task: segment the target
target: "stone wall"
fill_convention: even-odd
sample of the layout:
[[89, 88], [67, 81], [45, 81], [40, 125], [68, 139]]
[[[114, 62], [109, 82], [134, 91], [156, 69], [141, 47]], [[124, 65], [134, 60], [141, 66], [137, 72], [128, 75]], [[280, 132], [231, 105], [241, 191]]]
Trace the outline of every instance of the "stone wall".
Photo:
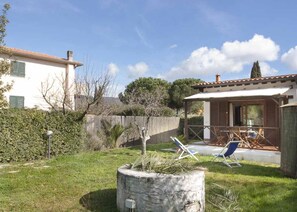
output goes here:
[[200, 212], [205, 210], [205, 178], [204, 171], [195, 171], [178, 175], [162, 174], [141, 172], [122, 167], [118, 169], [117, 178], [117, 207], [121, 212], [130, 211], [125, 202], [128, 199], [136, 203], [134, 211], [142, 211], [140, 212], [148, 211], [161, 212], [165, 211], [168, 212], [175, 211]]

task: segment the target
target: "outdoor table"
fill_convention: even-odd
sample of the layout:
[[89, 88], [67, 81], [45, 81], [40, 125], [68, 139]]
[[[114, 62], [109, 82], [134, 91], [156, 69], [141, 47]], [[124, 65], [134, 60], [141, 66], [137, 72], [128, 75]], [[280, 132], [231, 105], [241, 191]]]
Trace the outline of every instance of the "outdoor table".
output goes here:
[[251, 147], [251, 146], [249, 142], [244, 139], [243, 140], [243, 135], [246, 135], [247, 134], [247, 130], [234, 129], [230, 128], [231, 129], [227, 129], [221, 130], [221, 132], [226, 133], [226, 134], [228, 138], [228, 142], [233, 140], [236, 137], [244, 144], [248, 146], [250, 149]]

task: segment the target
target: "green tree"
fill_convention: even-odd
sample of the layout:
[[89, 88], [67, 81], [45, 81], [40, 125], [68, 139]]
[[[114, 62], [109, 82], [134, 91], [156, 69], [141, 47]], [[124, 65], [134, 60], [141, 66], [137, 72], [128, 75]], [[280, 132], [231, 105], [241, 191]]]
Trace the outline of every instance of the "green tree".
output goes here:
[[[167, 105], [169, 97], [168, 92], [170, 85], [167, 81], [157, 78], [147, 77], [149, 78], [140, 78], [134, 81], [127, 85], [125, 90], [124, 92], [119, 94], [119, 98], [123, 103], [128, 104], [130, 101], [132, 97], [134, 102], [136, 98], [141, 98], [144, 102], [145, 100], [140, 97], [147, 95], [147, 93], [153, 93], [151, 94], [157, 93], [155, 92], [161, 93], [162, 97], [163, 97], [162, 102], [163, 105]], [[143, 102], [137, 102], [142, 105], [146, 103]]]
[[257, 78], [262, 77], [261, 70], [259, 64], [259, 62], [257, 61], [253, 63], [253, 66], [251, 72], [250, 78]]
[[198, 92], [193, 87], [192, 89], [192, 85], [202, 82], [200, 79], [190, 78], [186, 78], [184, 79], [179, 79], [174, 81], [171, 85], [171, 86], [169, 90], [169, 106], [177, 110], [177, 114], [178, 114], [180, 109], [183, 108], [183, 99], [186, 97], [194, 94]]
[[[134, 116], [134, 125], [136, 126], [137, 130], [142, 142], [142, 146], [141, 151], [142, 155], [146, 155], [146, 142], [150, 139], [149, 130], [149, 122], [151, 117], [158, 116], [163, 112], [159, 109], [168, 103], [168, 97], [169, 99], [168, 91], [170, 84], [166, 81], [161, 79], [149, 77], [150, 78], [140, 78], [134, 81], [127, 85], [125, 91], [118, 96], [122, 102], [131, 106], [132, 111], [132, 116]], [[141, 108], [143, 112], [145, 119], [141, 120], [136, 118], [138, 114], [139, 108]]]
[[0, 54], [3, 55], [4, 59], [0, 61], [0, 108], [7, 107], [8, 105], [8, 103], [5, 96], [4, 97], [4, 93], [8, 91], [12, 88], [12, 84], [10, 83], [5, 83], [2, 79], [3, 76], [9, 74], [10, 68], [10, 63], [8, 59], [5, 57], [8, 57], [10, 55], [8, 50], [9, 49], [5, 48], [5, 43], [4, 39], [6, 35], [6, 27], [9, 22], [7, 18], [7, 12], [10, 8], [10, 5], [8, 4], [3, 5], [2, 14], [0, 17]]
[[[160, 109], [164, 104], [165, 95], [168, 95], [167, 91], [167, 89], [165, 93], [161, 88], [157, 88], [153, 92], [145, 91], [141, 93], [141, 95], [137, 94], [137, 90], [135, 96], [133, 92], [132, 91], [128, 104], [133, 107], [132, 108], [132, 114], [134, 117], [134, 123], [136, 127], [142, 142], [142, 146], [141, 151], [142, 155], [146, 155], [146, 144], [149, 139], [150, 139], [149, 130], [150, 125], [149, 124], [151, 117], [159, 116], [163, 112]], [[140, 120], [136, 118], [137, 114], [133, 110], [133, 108], [138, 108], [134, 106], [142, 107], [145, 119]]]

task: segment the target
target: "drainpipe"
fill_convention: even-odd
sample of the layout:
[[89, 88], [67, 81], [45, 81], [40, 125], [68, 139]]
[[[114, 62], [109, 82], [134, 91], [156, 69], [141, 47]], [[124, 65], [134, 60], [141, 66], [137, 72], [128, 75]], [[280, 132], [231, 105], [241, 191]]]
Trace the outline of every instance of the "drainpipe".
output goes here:
[[[69, 85], [69, 73], [71, 64], [67, 64], [66, 66], [65, 79], [65, 93], [67, 101], [70, 101]], [[69, 61], [73, 61], [73, 52], [69, 50], [67, 52], [67, 60]]]
[[[65, 86], [67, 89], [68, 91], [69, 85], [69, 74], [70, 64], [67, 64], [66, 66], [65, 81]], [[69, 61], [73, 61], [73, 52], [68, 50], [67, 53], [67, 60]]]

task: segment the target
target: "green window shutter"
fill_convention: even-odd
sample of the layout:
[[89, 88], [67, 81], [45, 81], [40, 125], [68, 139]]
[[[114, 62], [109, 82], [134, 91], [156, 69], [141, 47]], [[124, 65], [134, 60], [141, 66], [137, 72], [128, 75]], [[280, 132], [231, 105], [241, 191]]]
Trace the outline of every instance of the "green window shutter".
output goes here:
[[17, 100], [17, 108], [24, 108], [24, 97], [18, 97]]
[[25, 77], [25, 63], [20, 63], [19, 61], [18, 66], [18, 72], [20, 77]]
[[17, 105], [15, 96], [10, 96], [9, 99], [9, 103], [11, 108], [16, 108], [16, 104]]
[[24, 108], [24, 97], [22, 96], [10, 96], [9, 99], [9, 103], [11, 108]]
[[10, 71], [11, 75], [16, 75], [17, 67], [17, 62], [13, 61], [11, 63], [11, 73]]
[[11, 63], [11, 75], [14, 76], [25, 77], [25, 63], [21, 62], [13, 61]]

